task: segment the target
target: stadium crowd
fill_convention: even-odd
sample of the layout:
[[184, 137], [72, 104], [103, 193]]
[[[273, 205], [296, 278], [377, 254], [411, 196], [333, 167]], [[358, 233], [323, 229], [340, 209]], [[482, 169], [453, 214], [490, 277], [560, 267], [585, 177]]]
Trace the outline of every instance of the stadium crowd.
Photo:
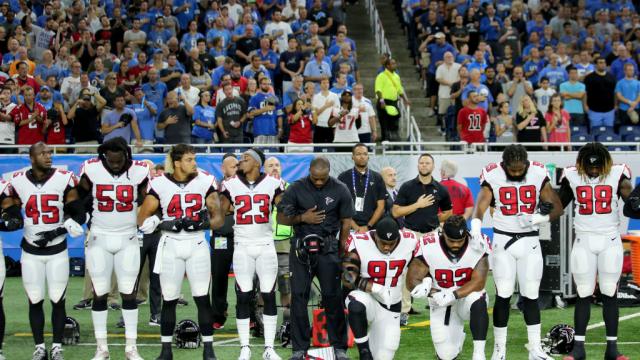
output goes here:
[[396, 10], [405, 27], [411, 56], [424, 81], [431, 106], [430, 113], [437, 114], [438, 124], [449, 140], [460, 139], [469, 142], [500, 142], [637, 141], [640, 137], [638, 110], [640, 102], [640, 83], [637, 79], [640, 48], [640, 16], [637, 12], [637, 3], [627, 0], [613, 2], [597, 0], [567, 1], [515, 1], [457, 0], [445, 2], [422, 0], [395, 1]]

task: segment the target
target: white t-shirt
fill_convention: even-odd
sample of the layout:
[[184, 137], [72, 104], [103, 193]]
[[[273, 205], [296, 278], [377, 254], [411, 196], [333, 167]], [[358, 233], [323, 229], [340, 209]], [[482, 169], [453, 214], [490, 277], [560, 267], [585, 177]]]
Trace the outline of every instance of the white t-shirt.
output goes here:
[[537, 108], [543, 114], [547, 112], [550, 102], [550, 97], [557, 92], [552, 88], [550, 87], [546, 89], [539, 88], [534, 91], [534, 95], [536, 99]]
[[287, 50], [288, 46], [288, 36], [293, 33], [289, 24], [283, 21], [277, 23], [271, 22], [267, 24], [264, 33], [273, 36], [278, 32], [282, 30], [282, 34], [276, 38], [278, 45], [278, 52], [281, 53]]
[[337, 94], [327, 90], [327, 94], [323, 96], [322, 92], [315, 94], [312, 100], [312, 106], [314, 109], [318, 109], [324, 106], [327, 101], [333, 101], [333, 105], [318, 114], [318, 119], [317, 126], [324, 127], [329, 127], [328, 122], [332, 113], [334, 109], [340, 109], [340, 101]]
[[359, 112], [362, 121], [362, 125], [358, 130], [358, 134], [366, 134], [371, 133], [370, 119], [373, 115], [373, 117], [377, 116], [370, 100], [365, 97], [363, 97], [359, 100], [354, 97], [352, 99], [353, 104], [353, 108], [359, 109], [361, 103], [366, 108], [364, 112]]
[[[0, 144], [15, 144], [15, 125], [13, 121], [0, 121]], [[4, 114], [10, 114], [11, 112], [17, 105], [13, 103], [9, 103], [8, 105], [4, 105], [0, 110]]]
[[227, 6], [229, 10], [229, 16], [233, 22], [235, 24], [239, 24], [239, 20], [240, 20], [243, 13], [243, 7], [239, 4], [237, 3], [233, 5], [228, 4], [224, 6]]
[[178, 95], [178, 99], [180, 99], [180, 93], [184, 93], [186, 98], [186, 101], [193, 107], [198, 104], [199, 98], [199, 94], [200, 90], [192, 85], [188, 90], [184, 90], [182, 86], [178, 86], [173, 90], [172, 91], [177, 93]]
[[[448, 82], [452, 84], [460, 80], [458, 72], [461, 66], [460, 64], [454, 62], [451, 66], [448, 66], [444, 63], [438, 66], [436, 70], [436, 79], [441, 79]], [[451, 98], [451, 87], [446, 85], [440, 84], [438, 89], [438, 98], [449, 99]]]

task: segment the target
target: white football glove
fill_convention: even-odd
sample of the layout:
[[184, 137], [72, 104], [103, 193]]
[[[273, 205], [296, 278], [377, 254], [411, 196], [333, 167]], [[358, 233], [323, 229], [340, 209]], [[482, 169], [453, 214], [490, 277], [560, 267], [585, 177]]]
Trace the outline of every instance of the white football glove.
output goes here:
[[488, 245], [483, 235], [481, 230], [482, 224], [482, 220], [475, 218], [471, 220], [471, 227], [470, 231], [471, 239], [470, 244], [472, 249], [482, 252], [486, 252]]
[[448, 306], [456, 300], [454, 293], [450, 290], [443, 290], [432, 295], [432, 301], [435, 305], [440, 307], [444, 307]]
[[145, 234], [150, 234], [154, 232], [156, 228], [160, 223], [161, 222], [160, 218], [156, 215], [147, 218], [139, 228], [140, 231]]
[[376, 283], [373, 283], [371, 290], [372, 294], [374, 294], [378, 295], [384, 305], [388, 308], [392, 305], [392, 302], [391, 289], [389, 288]]
[[413, 298], [420, 299], [427, 298], [431, 290], [433, 281], [431, 277], [425, 277], [420, 284], [419, 284], [411, 291], [411, 295]]
[[70, 218], [65, 221], [63, 225], [67, 231], [68, 234], [72, 237], [77, 237], [84, 234], [84, 230], [83, 227], [71, 218]]
[[526, 228], [534, 229], [534, 226], [544, 223], [549, 222], [549, 215], [542, 215], [538, 213], [530, 214], [518, 213], [517, 216], [518, 221], [521, 227]]

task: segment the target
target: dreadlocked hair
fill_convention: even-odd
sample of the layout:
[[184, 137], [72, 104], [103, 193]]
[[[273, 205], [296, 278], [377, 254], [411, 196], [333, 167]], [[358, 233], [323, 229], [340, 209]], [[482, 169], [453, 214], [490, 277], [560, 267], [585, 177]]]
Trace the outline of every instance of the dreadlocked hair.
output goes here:
[[178, 144], [173, 146], [172, 146], [170, 150], [165, 159], [164, 172], [171, 174], [175, 173], [174, 172], [174, 161], [180, 161], [185, 154], [195, 154], [196, 152], [195, 147], [185, 144]]
[[605, 146], [598, 142], [592, 142], [584, 145], [579, 151], [576, 162], [576, 167], [579, 175], [584, 178], [588, 177], [586, 170], [590, 166], [588, 158], [595, 156], [601, 159], [603, 163], [601, 166], [599, 180], [602, 181], [608, 176], [611, 170], [613, 163], [610, 153]]
[[528, 159], [528, 155], [525, 147], [519, 144], [512, 144], [507, 146], [503, 152], [502, 157], [503, 162], [505, 166], [506, 166], [519, 162], [527, 163]]
[[97, 148], [98, 156], [103, 162], [106, 162], [106, 156], [107, 152], [122, 152], [126, 159], [126, 164], [123, 169], [127, 172], [132, 163], [132, 153], [131, 149], [124, 138], [120, 137], [115, 137], [104, 142]]

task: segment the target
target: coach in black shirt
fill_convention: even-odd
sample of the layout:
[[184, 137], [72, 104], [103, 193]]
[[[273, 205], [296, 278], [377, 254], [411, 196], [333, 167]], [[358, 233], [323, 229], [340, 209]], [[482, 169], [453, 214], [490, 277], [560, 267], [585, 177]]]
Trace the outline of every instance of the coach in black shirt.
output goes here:
[[[418, 160], [418, 170], [419, 174], [415, 179], [405, 182], [400, 188], [392, 209], [392, 215], [396, 218], [405, 217], [404, 222], [405, 228], [421, 234], [432, 231], [439, 227], [439, 223], [444, 221], [452, 214], [452, 206], [447, 189], [442, 185], [433, 179], [432, 174], [434, 167], [434, 162], [433, 157], [429, 154], [422, 154]], [[442, 211], [438, 216], [438, 210]]]
[[380, 174], [368, 168], [368, 158], [369, 160], [368, 148], [363, 143], [357, 143], [352, 150], [352, 158], [354, 162], [354, 168], [345, 171], [338, 176], [338, 180], [344, 183], [350, 191], [355, 210], [355, 214], [352, 221], [351, 229], [357, 232], [363, 233], [372, 229], [384, 213], [385, 207], [386, 188], [383, 180]]
[[[323, 157], [316, 157], [311, 163], [309, 176], [296, 181], [287, 188], [278, 206], [277, 223], [293, 226], [294, 234], [291, 245], [290, 262], [292, 296], [291, 307], [291, 333], [293, 352], [291, 359], [303, 360], [310, 344], [310, 328], [307, 308], [312, 280], [317, 275], [321, 288], [322, 300], [327, 316], [327, 327], [330, 343], [335, 351], [336, 360], [346, 360], [347, 336], [340, 279], [342, 270], [340, 254], [344, 248], [348, 237], [354, 211], [352, 200], [348, 189], [343, 183], [329, 176], [330, 166], [329, 161]], [[321, 248], [317, 255], [309, 255], [308, 260], [296, 254], [311, 247], [305, 246], [300, 240], [313, 233], [323, 239]], [[339, 232], [339, 242], [336, 237]]]

